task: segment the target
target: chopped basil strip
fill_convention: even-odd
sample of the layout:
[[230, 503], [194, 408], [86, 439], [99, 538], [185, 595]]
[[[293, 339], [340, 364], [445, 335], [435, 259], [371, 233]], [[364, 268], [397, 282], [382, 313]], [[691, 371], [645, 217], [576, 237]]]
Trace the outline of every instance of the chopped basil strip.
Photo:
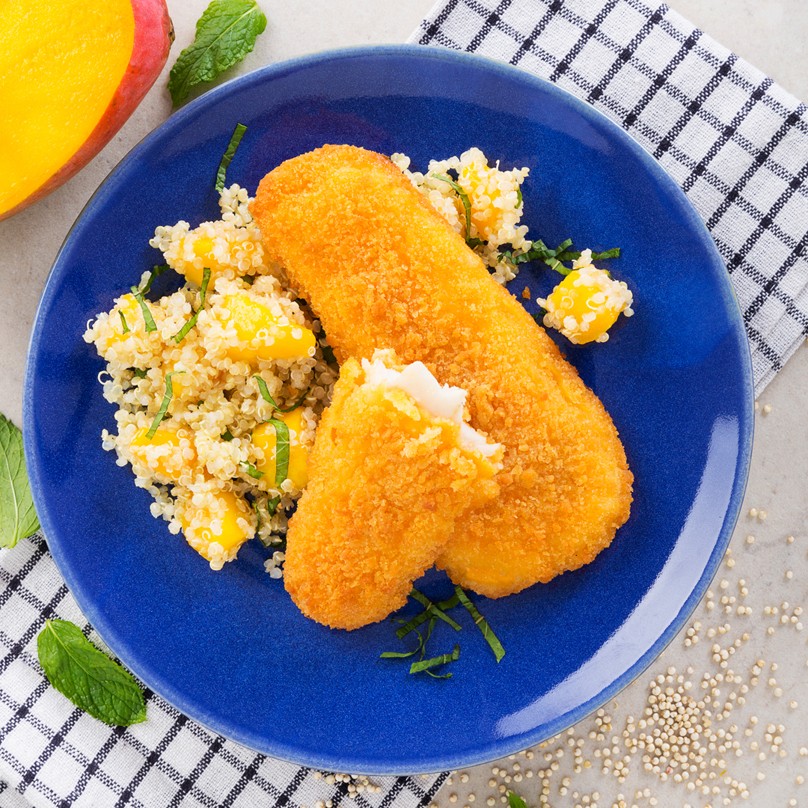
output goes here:
[[223, 441], [228, 442], [232, 441], [234, 437], [228, 428], [221, 436], [220, 436]]
[[308, 388], [299, 399], [295, 403], [288, 407], [284, 408], [280, 407], [269, 392], [266, 382], [261, 376], [256, 374], [253, 378], [255, 378], [258, 385], [261, 397], [277, 411], [283, 413], [288, 413], [298, 408], [303, 403], [309, 392]]
[[[499, 258], [515, 266], [534, 261], [542, 261], [552, 269], [565, 276], [572, 272], [571, 268], [564, 266], [563, 262], [571, 262], [577, 260], [581, 257], [581, 252], [572, 248], [572, 239], [566, 239], [554, 249], [548, 248], [544, 242], [540, 240], [534, 241], [530, 249], [523, 253], [514, 254], [513, 250], [504, 250], [499, 252]], [[600, 252], [592, 252], [592, 260], [595, 261], [620, 257], [621, 251], [619, 247]]]
[[270, 516], [274, 516], [277, 511], [277, 508], [281, 500], [281, 496], [276, 496], [267, 500], [267, 510]]
[[124, 335], [130, 332], [130, 329], [124, 315], [123, 311], [119, 310], [119, 314], [122, 326], [122, 331]]
[[162, 265], [154, 265], [146, 282], [140, 290], [144, 297], [150, 290], [154, 279], [158, 277], [170, 267], [166, 264]]
[[515, 207], [518, 208], [522, 206], [523, 204], [523, 196], [522, 192], [521, 187], [517, 187], [517, 202]]
[[428, 598], [419, 591], [413, 587], [410, 593], [410, 597], [422, 604], [431, 615], [441, 619], [457, 631], [461, 629], [460, 625], [447, 615]]
[[171, 371], [166, 374], [165, 379], [165, 393], [160, 407], [146, 436], [149, 440], [153, 437], [166, 414], [172, 398], [173, 394], [172, 376], [181, 373], [185, 371]]
[[272, 418], [266, 421], [275, 428], [276, 436], [276, 449], [275, 462], [276, 466], [275, 477], [275, 485], [279, 486], [288, 478], [288, 472], [290, 449], [290, 436], [288, 426], [282, 421], [278, 419]]
[[460, 199], [464, 209], [465, 215], [465, 239], [468, 246], [473, 249], [484, 242], [480, 239], [471, 237], [471, 205], [467, 194], [459, 184], [449, 176], [445, 174], [432, 174], [431, 176], [450, 185]]
[[418, 642], [416, 646], [413, 650], [405, 652], [384, 652], [380, 654], [380, 658], [385, 659], [401, 659], [410, 657], [420, 652], [422, 659], [425, 647], [425, 640], [420, 632], [416, 631], [416, 635], [418, 636]]
[[146, 332], [152, 332], [157, 330], [157, 327], [147, 303], [144, 298], [142, 292], [136, 286], [131, 287], [131, 291], [134, 297], [139, 304], [143, 315]]
[[228, 145], [221, 159], [216, 175], [215, 190], [220, 193], [224, 190], [227, 169], [233, 158], [247, 128], [244, 124], [238, 123], [233, 132]]
[[612, 248], [608, 250], [600, 252], [592, 252], [592, 261], [601, 260], [621, 257], [621, 250], [618, 246], [617, 248]]
[[450, 608], [460, 602], [454, 597], [435, 605], [425, 596], [414, 588], [409, 595], [414, 599], [425, 606], [425, 610], [413, 617], [402, 625], [396, 632], [396, 636], [401, 639], [433, 616], [444, 621], [457, 631], [462, 628], [454, 620], [444, 613], [444, 608]]
[[501, 643], [491, 628], [487, 621], [477, 609], [460, 586], [456, 586], [455, 591], [461, 604], [467, 609], [494, 654], [498, 664], [504, 656], [505, 651]]
[[460, 649], [459, 645], [455, 645], [452, 653], [445, 653], [439, 656], [414, 662], [411, 664], [409, 672], [412, 674], [428, 670], [456, 661], [460, 655]]
[[132, 372], [135, 377], [142, 379], [146, 378], [147, 375], [147, 371], [142, 369], [136, 368], [132, 368]]
[[200, 303], [198, 308], [180, 330], [171, 338], [177, 343], [181, 342], [184, 338], [196, 324], [200, 313], [205, 305], [207, 291], [211, 276], [211, 269], [206, 267], [203, 271], [203, 276], [200, 294]]
[[251, 463], [243, 460], [240, 464], [241, 468], [251, 477], [255, 479], [260, 479], [264, 476], [264, 472], [258, 470], [256, 466]]

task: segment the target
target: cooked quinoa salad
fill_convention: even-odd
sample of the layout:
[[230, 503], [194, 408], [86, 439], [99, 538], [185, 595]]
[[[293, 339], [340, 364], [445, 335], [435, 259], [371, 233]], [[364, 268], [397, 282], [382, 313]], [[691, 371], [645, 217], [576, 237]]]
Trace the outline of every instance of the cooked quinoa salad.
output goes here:
[[[266, 261], [260, 232], [252, 220], [248, 191], [235, 184], [220, 191], [221, 218], [194, 226], [184, 221], [157, 228], [149, 244], [161, 252], [165, 263], [143, 274], [138, 285], [116, 299], [112, 308], [89, 323], [83, 339], [94, 346], [107, 365], [99, 375], [105, 399], [116, 406], [114, 430], [102, 430], [102, 448], [116, 453], [118, 466], [131, 466], [137, 486], [150, 492], [152, 516], [166, 520], [171, 534], [183, 534], [189, 545], [218, 570], [236, 557], [241, 544], [256, 537], [273, 552], [265, 565], [272, 577], [281, 577], [287, 517], [307, 483], [307, 460], [319, 418], [327, 406], [339, 371], [319, 322], [289, 286], [283, 268]], [[490, 164], [481, 150], [473, 148], [458, 156], [430, 163], [426, 174], [411, 172], [407, 155], [391, 155], [399, 168], [486, 263], [500, 284], [514, 279], [522, 262], [540, 256], [521, 221], [523, 210], [521, 188], [529, 168], [501, 169]], [[568, 276], [542, 304], [545, 325], [558, 329], [575, 342], [602, 341], [619, 313], [631, 314], [631, 291], [594, 266], [591, 251], [583, 251]], [[176, 271], [185, 281], [179, 290], [153, 300], [152, 280], [164, 270]], [[563, 259], [567, 253], [546, 251]]]

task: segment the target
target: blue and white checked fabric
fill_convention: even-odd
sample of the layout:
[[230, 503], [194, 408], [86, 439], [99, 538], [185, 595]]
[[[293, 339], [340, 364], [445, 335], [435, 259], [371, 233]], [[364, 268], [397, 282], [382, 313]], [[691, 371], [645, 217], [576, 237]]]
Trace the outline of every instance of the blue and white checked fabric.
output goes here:
[[756, 392], [760, 393], [808, 335], [808, 184], [808, 109], [769, 78], [664, 5], [643, 0], [440, 0], [410, 39], [414, 42], [477, 53], [506, 62], [554, 82], [598, 108], [632, 135], [680, 185], [704, 220], [730, 273], [751, 345]]
[[[808, 117], [805, 107], [753, 67], [699, 31], [665, 5], [649, 5], [641, 0], [441, 0], [412, 37], [412, 41], [476, 52], [502, 60], [552, 80], [601, 109], [639, 141], [681, 185], [705, 221], [728, 267], [741, 305], [752, 349], [757, 392], [761, 391], [804, 339], [808, 329], [808, 264], [804, 255], [808, 236]], [[380, 790], [351, 796], [348, 782], [333, 782], [306, 768], [264, 757], [203, 729], [150, 692], [147, 723], [114, 730], [79, 712], [47, 683], [36, 661], [35, 638], [48, 616], [76, 621], [95, 642], [101, 644], [70, 595], [40, 537], [0, 553], [0, 808], [87, 808], [190, 808], [310, 806], [329, 801], [332, 808], [412, 808], [428, 805], [447, 776], [375, 778]]]
[[46, 619], [55, 617], [75, 622], [96, 645], [105, 646], [84, 618], [58, 572], [43, 539], [38, 536], [0, 554], [0, 807], [14, 808], [125, 808], [254, 808], [314, 806], [323, 801], [333, 808], [413, 808], [428, 805], [447, 775], [371, 778], [371, 783], [380, 789], [351, 795], [351, 785], [294, 764], [267, 758], [201, 727], [147, 690], [147, 721], [128, 728], [110, 728], [78, 710], [48, 684], [37, 661], [36, 638]]

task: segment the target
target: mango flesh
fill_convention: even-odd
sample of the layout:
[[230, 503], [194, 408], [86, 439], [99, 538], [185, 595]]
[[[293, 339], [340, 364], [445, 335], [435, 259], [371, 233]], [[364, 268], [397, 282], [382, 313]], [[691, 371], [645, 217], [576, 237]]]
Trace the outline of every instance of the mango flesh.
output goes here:
[[[160, 426], [150, 439], [146, 428], [138, 430], [130, 444], [130, 450], [137, 459], [151, 470], [161, 482], [179, 482], [181, 476], [185, 470], [194, 467], [196, 463], [196, 455], [192, 444], [181, 445], [180, 438], [176, 430], [166, 426]], [[161, 450], [154, 451], [150, 454], [145, 451], [147, 447], [161, 447]]]
[[0, 105], [2, 124], [0, 135], [0, 219], [18, 211], [61, 184], [93, 157], [127, 119], [158, 75], [165, 62], [173, 35], [164, 0], [1, 0], [0, 5]]
[[[308, 481], [308, 449], [299, 442], [302, 434], [302, 412], [300, 408], [284, 414], [276, 413], [272, 417], [282, 420], [290, 430], [290, 445], [289, 460], [287, 476], [298, 489], [304, 488]], [[257, 469], [263, 473], [274, 487], [276, 465], [275, 461], [276, 443], [276, 432], [273, 424], [265, 423], [254, 428], [252, 435], [252, 442], [263, 451], [265, 459], [262, 463], [256, 465]]]
[[229, 346], [228, 353], [231, 359], [252, 364], [258, 360], [291, 359], [309, 356], [315, 345], [316, 341], [312, 331], [298, 324], [280, 324], [269, 308], [244, 294], [234, 294], [224, 297], [223, 307], [230, 311], [225, 323], [234, 327], [237, 338], [236, 343]]
[[208, 545], [213, 542], [218, 543], [226, 552], [238, 547], [254, 535], [254, 530], [246, 532], [238, 523], [239, 519], [250, 521], [250, 508], [243, 499], [228, 491], [218, 492], [216, 504], [211, 508], [199, 507], [189, 504], [185, 511], [181, 520], [183, 531], [187, 537], [205, 543], [197, 551], [208, 560], [212, 560]]

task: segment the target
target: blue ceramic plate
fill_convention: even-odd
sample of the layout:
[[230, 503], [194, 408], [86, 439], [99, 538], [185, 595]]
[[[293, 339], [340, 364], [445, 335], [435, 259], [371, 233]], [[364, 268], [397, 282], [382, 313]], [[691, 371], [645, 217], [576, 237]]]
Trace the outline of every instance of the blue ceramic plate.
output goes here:
[[[717, 568], [739, 511], [750, 455], [753, 416], [750, 360], [742, 324], [725, 269], [704, 227], [678, 188], [637, 145], [599, 113], [550, 84], [488, 60], [414, 46], [350, 50], [310, 57], [262, 69], [212, 91], [174, 115], [132, 151], [93, 197], [66, 240], [47, 285], [34, 327], [26, 382], [25, 441], [36, 505], [54, 557], [84, 612], [116, 654], [152, 689], [210, 729], [271, 755], [322, 768], [377, 773], [429, 772], [491, 760], [545, 739], [579, 720], [615, 695], [654, 659], [687, 619]], [[331, 631], [301, 617], [281, 586], [262, 569], [265, 551], [253, 541], [219, 574], [149, 513], [149, 497], [100, 445], [101, 428], [114, 428], [113, 408], [103, 400], [96, 377], [103, 364], [81, 337], [86, 324], [160, 257], [147, 245], [156, 225], [217, 218], [214, 172], [237, 120], [250, 127], [227, 177], [251, 189], [279, 162], [326, 143], [349, 143], [386, 153], [405, 151], [417, 167], [476, 145], [505, 166], [530, 166], [523, 194], [531, 233], [553, 245], [570, 235], [579, 246], [624, 248], [612, 269], [634, 289], [636, 316], [619, 324], [607, 345], [563, 348], [617, 422], [637, 482], [631, 517], [610, 548], [586, 568], [504, 600], [479, 602], [508, 652], [499, 666], [472, 627], [461, 634], [462, 655], [447, 682], [407, 675], [404, 663], [379, 660], [379, 652], [397, 647], [389, 621], [350, 633]], [[526, 284], [536, 294], [550, 290], [552, 272], [526, 269], [510, 287], [518, 297]], [[423, 583], [428, 592], [446, 592], [449, 582], [435, 573]], [[456, 636], [441, 623], [434, 647], [450, 646]]]

